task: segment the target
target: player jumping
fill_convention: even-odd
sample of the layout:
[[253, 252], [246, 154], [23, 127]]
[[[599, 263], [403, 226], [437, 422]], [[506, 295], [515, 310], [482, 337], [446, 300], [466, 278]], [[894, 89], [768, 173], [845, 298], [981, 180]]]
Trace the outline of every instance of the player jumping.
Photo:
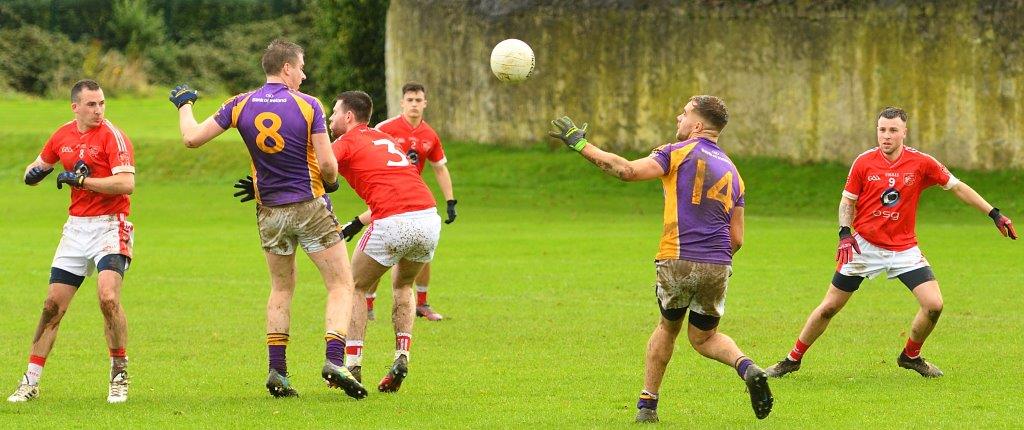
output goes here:
[[299, 245], [318, 268], [327, 290], [326, 327], [326, 358], [321, 374], [329, 386], [343, 389], [347, 395], [359, 399], [368, 393], [344, 365], [346, 334], [352, 311], [353, 283], [346, 248], [341, 240], [339, 223], [333, 213], [325, 193], [338, 190], [337, 164], [331, 152], [323, 107], [318, 99], [297, 91], [305, 77], [303, 48], [292, 43], [276, 40], [266, 50], [261, 61], [267, 80], [263, 87], [230, 98], [217, 112], [199, 125], [193, 117], [192, 105], [198, 97], [197, 92], [183, 85], [172, 90], [170, 99], [179, 110], [180, 126], [185, 146], [196, 149], [232, 127], [237, 128], [251, 156], [253, 169], [249, 186], [253, 187], [257, 206], [256, 216], [260, 237], [271, 277], [271, 291], [267, 306], [267, 336], [269, 371], [266, 387], [274, 397], [297, 396], [287, 376], [286, 348], [289, 342], [290, 307], [296, 284], [295, 249]]
[[[421, 174], [427, 162], [432, 166], [437, 182], [446, 201], [448, 218], [444, 223], [449, 224], [455, 221], [457, 201], [454, 196], [451, 178], [447, 165], [447, 160], [439, 137], [429, 124], [423, 119], [423, 113], [427, 105], [426, 90], [422, 84], [411, 82], [402, 86], [401, 114], [378, 124], [375, 128], [391, 136]], [[443, 316], [434, 310], [427, 300], [428, 287], [431, 273], [431, 264], [427, 262], [415, 280], [416, 298], [416, 315], [431, 321], [443, 320]], [[347, 240], [351, 240], [371, 218], [371, 214], [368, 210], [354, 218], [343, 227], [343, 233]], [[366, 296], [368, 311], [368, 319], [374, 320], [374, 303], [377, 287], [376, 284]]]

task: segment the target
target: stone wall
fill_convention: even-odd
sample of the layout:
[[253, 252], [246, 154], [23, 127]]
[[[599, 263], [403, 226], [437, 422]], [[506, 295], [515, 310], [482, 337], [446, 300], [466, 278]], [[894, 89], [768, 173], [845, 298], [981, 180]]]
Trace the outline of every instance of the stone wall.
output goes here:
[[[388, 100], [392, 115], [397, 115], [401, 84], [412, 79], [428, 85], [427, 119], [445, 138], [520, 146], [545, 141], [550, 119], [563, 114], [591, 125], [589, 136], [595, 144], [615, 150], [644, 150], [674, 140], [675, 118], [691, 94], [715, 94], [725, 99], [732, 117], [720, 141], [729, 153], [778, 157], [801, 161], [833, 160], [845, 163], [874, 144], [875, 115], [886, 105], [902, 106], [910, 113], [908, 144], [930, 153], [951, 166], [982, 169], [1024, 168], [1024, 57], [1019, 41], [1024, 35], [1024, 4], [1019, 0], [996, 1], [974, 0], [929, 2], [865, 1], [744, 1], [488, 0], [392, 0], [387, 20], [386, 53]], [[489, 71], [490, 48], [505, 38], [519, 38], [534, 47], [538, 65], [529, 82], [503, 85]]]

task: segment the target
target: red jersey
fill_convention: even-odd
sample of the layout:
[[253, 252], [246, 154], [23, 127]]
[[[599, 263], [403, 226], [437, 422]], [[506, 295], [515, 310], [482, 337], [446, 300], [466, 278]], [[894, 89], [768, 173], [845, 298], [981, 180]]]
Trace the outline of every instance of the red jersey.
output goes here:
[[423, 120], [415, 129], [403, 116], [399, 115], [377, 124], [376, 129], [390, 135], [406, 154], [409, 161], [417, 167], [418, 174], [423, 171], [425, 165], [424, 158], [434, 165], [442, 165], [446, 163], [446, 159], [440, 139], [430, 125]]
[[[40, 158], [48, 164], [61, 163], [65, 171], [70, 171], [79, 160], [83, 160], [90, 170], [90, 177], [99, 178], [108, 177], [121, 172], [135, 173], [133, 147], [127, 136], [112, 124], [109, 120], [105, 120], [98, 126], [83, 133], [78, 131], [77, 124], [74, 120], [65, 124], [54, 132], [41, 151]], [[129, 213], [130, 203], [128, 195], [116, 195], [100, 193], [72, 186], [69, 214], [80, 217]]]
[[369, 128], [366, 124], [361, 124], [349, 130], [333, 143], [333, 151], [338, 163], [339, 172], [370, 208], [372, 219], [379, 219], [397, 214], [428, 209], [435, 207], [434, 197], [414, 166], [389, 135], [377, 130]]
[[901, 157], [894, 162], [889, 162], [877, 147], [863, 153], [855, 160], [848, 176], [843, 196], [856, 201], [856, 213], [853, 226], [857, 233], [872, 244], [893, 251], [902, 251], [917, 246], [915, 228], [917, 207], [921, 191], [936, 184], [947, 190], [958, 184], [959, 180], [950, 173], [947, 168], [934, 158], [905, 145]]

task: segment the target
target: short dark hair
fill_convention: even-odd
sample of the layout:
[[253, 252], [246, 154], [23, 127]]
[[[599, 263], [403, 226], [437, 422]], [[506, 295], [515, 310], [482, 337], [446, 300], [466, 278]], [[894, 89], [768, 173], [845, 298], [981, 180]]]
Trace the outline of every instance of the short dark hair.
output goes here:
[[286, 41], [282, 39], [275, 39], [267, 47], [262, 57], [261, 64], [264, 70], [267, 75], [275, 75], [281, 72], [285, 63], [297, 64], [300, 55], [304, 54], [303, 48], [297, 44]]
[[886, 118], [889, 119], [900, 118], [906, 124], [908, 120], [908, 115], [902, 108], [890, 106], [887, 106], [881, 111], [876, 119]]
[[84, 79], [79, 81], [74, 84], [71, 90], [71, 101], [74, 103], [78, 103], [80, 93], [85, 89], [89, 90], [94, 91], [100, 90], [100, 86], [96, 81], [89, 79]]
[[695, 112], [708, 122], [709, 128], [720, 132], [728, 123], [729, 116], [727, 107], [721, 99], [715, 96], [707, 95], [698, 95], [693, 97], [688, 101], [693, 102], [694, 106], [693, 111]]
[[423, 92], [425, 95], [426, 91], [424, 85], [416, 82], [409, 82], [402, 86], [402, 93], [403, 97], [406, 93], [413, 92]]
[[341, 102], [343, 111], [349, 111], [354, 113], [355, 117], [358, 122], [368, 122], [373, 110], [373, 105], [371, 97], [365, 92], [361, 91], [347, 91], [339, 94], [336, 100]]

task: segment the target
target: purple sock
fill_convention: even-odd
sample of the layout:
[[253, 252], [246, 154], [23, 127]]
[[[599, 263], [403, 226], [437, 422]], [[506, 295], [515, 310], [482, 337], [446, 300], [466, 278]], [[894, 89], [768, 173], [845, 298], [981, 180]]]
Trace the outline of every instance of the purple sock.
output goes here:
[[286, 351], [286, 345], [268, 345], [269, 369], [275, 370], [283, 376], [287, 376]]
[[643, 391], [639, 397], [637, 405], [637, 409], [650, 409], [655, 410], [657, 409], [658, 399], [657, 395], [649, 393], [647, 391]]
[[740, 378], [744, 378], [745, 372], [750, 365], [755, 364], [752, 360], [744, 357], [736, 368]]
[[344, 366], [345, 343], [343, 341], [336, 339], [331, 339], [327, 341], [326, 350], [326, 359], [337, 366]]

